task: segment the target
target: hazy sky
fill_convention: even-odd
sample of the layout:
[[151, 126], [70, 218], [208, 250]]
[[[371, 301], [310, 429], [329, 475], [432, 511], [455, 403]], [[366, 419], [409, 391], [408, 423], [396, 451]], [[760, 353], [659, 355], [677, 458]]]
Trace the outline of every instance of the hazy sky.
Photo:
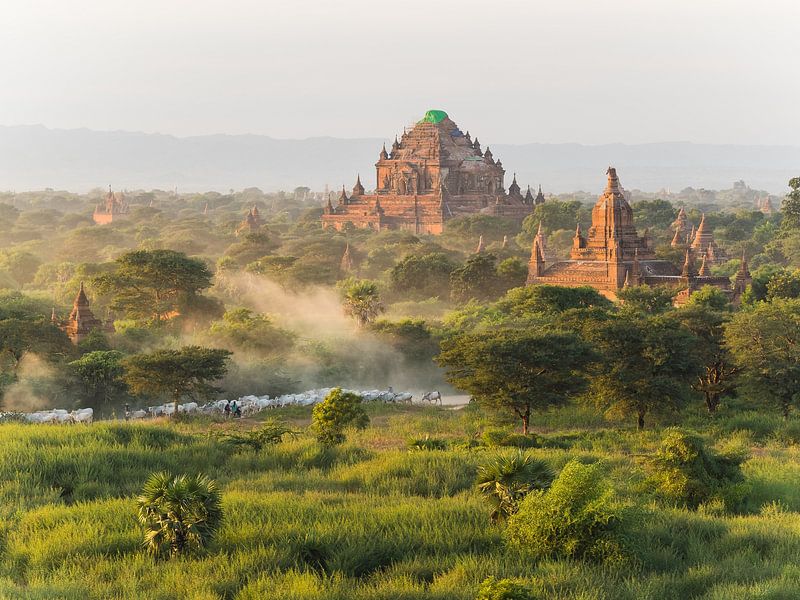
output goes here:
[[629, 143], [684, 140], [715, 143], [800, 144], [800, 2], [794, 0], [565, 0], [537, 1], [305, 0], [10, 0], [0, 9], [0, 125], [40, 124], [60, 128], [120, 129], [188, 135], [212, 133], [254, 133], [286, 138], [328, 135], [342, 137], [387, 137], [419, 118], [427, 108], [441, 108], [485, 144], [534, 142]]

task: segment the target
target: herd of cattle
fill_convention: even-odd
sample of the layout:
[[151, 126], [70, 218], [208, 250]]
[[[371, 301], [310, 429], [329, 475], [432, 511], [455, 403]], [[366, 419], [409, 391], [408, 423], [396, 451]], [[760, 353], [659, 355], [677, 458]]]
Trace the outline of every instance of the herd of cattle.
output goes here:
[[[235, 404], [243, 416], [253, 414], [265, 409], [292, 406], [309, 406], [321, 402], [333, 388], [321, 388], [300, 393], [283, 395], [276, 397], [247, 395], [233, 401], [219, 400], [200, 405], [194, 401], [177, 405], [179, 413], [226, 414], [225, 407]], [[71, 411], [56, 409], [26, 413], [0, 413], [0, 419], [11, 417], [34, 423], [91, 423], [95, 414], [91, 407]], [[401, 403], [412, 403], [414, 397], [409, 392], [395, 392], [390, 388], [386, 390], [368, 390], [364, 391], [342, 390], [360, 395], [363, 401], [370, 402]], [[129, 420], [136, 420], [173, 414], [175, 409], [173, 402], [136, 410], [126, 409], [124, 417]], [[438, 391], [422, 394], [421, 401], [433, 404], [441, 404], [441, 396]]]

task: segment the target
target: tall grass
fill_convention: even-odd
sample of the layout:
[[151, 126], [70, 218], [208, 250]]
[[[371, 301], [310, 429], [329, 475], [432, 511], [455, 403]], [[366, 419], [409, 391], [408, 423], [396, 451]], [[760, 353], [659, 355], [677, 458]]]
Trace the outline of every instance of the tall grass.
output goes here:
[[[646, 494], [639, 458], [659, 445], [660, 430], [639, 432], [592, 419], [577, 406], [543, 415], [539, 423], [540, 447], [525, 450], [558, 470], [571, 459], [600, 463], [621, 502], [640, 507], [632, 541], [638, 560], [626, 569], [562, 560], [533, 562], [506, 550], [501, 529], [489, 523], [487, 508], [474, 487], [476, 467], [496, 453], [517, 452], [516, 448], [466, 448], [458, 442], [477, 438], [486, 429], [510, 424], [475, 411], [401, 406], [369, 406], [373, 425], [365, 431], [349, 433], [348, 442], [335, 449], [322, 448], [306, 435], [257, 452], [232, 453], [208, 430], [221, 427], [244, 427], [248, 423], [97, 423], [91, 426], [0, 425], [0, 598], [104, 599], [108, 598], [291, 599], [471, 599], [486, 576], [521, 578], [538, 596], [559, 599], [800, 598], [800, 447], [791, 442], [793, 432], [778, 420], [754, 415], [721, 415], [711, 421], [699, 413], [692, 423], [718, 445], [749, 444], [753, 456], [742, 467], [751, 486], [745, 515], [727, 516], [668, 508]], [[158, 563], [142, 552], [133, 499], [151, 472], [161, 470], [191, 473], [202, 472], [217, 480], [223, 490], [224, 522], [207, 553]], [[405, 440], [426, 435], [449, 440], [448, 449], [435, 452], [408, 452]], [[308, 410], [294, 408], [283, 416], [299, 427], [308, 422]]]

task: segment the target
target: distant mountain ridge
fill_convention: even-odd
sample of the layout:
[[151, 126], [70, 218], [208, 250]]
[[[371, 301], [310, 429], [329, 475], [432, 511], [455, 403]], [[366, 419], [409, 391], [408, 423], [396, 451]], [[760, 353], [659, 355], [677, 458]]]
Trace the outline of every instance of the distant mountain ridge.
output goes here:
[[[327, 137], [287, 140], [258, 135], [211, 135], [188, 137], [119, 131], [65, 130], [34, 126], [0, 126], [0, 190], [64, 189], [79, 192], [111, 184], [116, 188], [169, 189], [176, 187], [183, 192], [258, 187], [265, 191], [290, 190], [302, 184], [321, 191], [326, 183], [336, 191], [344, 184], [350, 191], [359, 172], [366, 188], [374, 187], [374, 166], [383, 142], [380, 138], [344, 139]], [[616, 166], [626, 189], [678, 191], [685, 187], [725, 189], [741, 178], [751, 187], [783, 195], [789, 179], [800, 175], [800, 146], [761, 146], [697, 144], [686, 142], [593, 145], [567, 144], [495, 144], [488, 140], [495, 158], [500, 158], [507, 171], [507, 184], [515, 172], [520, 186], [541, 184], [545, 192], [600, 191], [605, 183], [604, 171], [609, 164]]]

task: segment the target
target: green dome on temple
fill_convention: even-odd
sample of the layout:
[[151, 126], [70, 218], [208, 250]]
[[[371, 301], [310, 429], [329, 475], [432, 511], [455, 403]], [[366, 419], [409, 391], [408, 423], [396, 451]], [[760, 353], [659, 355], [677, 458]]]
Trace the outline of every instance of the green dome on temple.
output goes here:
[[446, 112], [441, 110], [431, 109], [426, 112], [423, 118], [420, 122], [428, 122], [432, 123], [437, 124], [449, 117]]

